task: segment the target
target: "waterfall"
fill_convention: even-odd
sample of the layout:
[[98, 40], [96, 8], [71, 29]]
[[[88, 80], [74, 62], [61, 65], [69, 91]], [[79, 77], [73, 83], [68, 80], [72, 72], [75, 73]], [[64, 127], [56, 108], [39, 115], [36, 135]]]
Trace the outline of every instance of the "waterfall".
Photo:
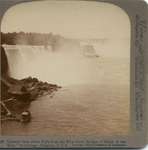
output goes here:
[[15, 45], [11, 46], [6, 45], [5, 48], [6, 53], [8, 60], [10, 70], [10, 74], [12, 78], [13, 77], [17, 79], [22, 79], [27, 77], [30, 76], [38, 78], [39, 80], [46, 81], [50, 83], [52, 83], [62, 85], [79, 84], [83, 84], [88, 82], [92, 82], [92, 80], [94, 80], [91, 75], [95, 70], [94, 66], [95, 60], [89, 59], [85, 57], [84, 56], [79, 48], [67, 48], [65, 47], [53, 52], [50, 46], [46, 50], [44, 46], [29, 46]]

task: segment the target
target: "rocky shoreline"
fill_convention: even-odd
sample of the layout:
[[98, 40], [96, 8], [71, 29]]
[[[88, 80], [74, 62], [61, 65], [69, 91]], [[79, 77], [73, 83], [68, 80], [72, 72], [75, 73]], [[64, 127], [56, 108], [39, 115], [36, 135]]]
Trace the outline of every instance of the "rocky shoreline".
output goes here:
[[[36, 78], [28, 77], [21, 80], [12, 79], [12, 77], [9, 81], [7, 80], [2, 80], [2, 96], [3, 94], [1, 101], [1, 120], [21, 120], [17, 118], [19, 118], [21, 114], [25, 113], [23, 112], [28, 112], [28, 108], [31, 102], [35, 100], [39, 97], [46, 95], [51, 95], [51, 98], [54, 92], [61, 88], [60, 86], [53, 84], [52, 84], [45, 82], [40, 81]], [[6, 90], [3, 90], [4, 89]], [[30, 115], [30, 112], [29, 113]]]

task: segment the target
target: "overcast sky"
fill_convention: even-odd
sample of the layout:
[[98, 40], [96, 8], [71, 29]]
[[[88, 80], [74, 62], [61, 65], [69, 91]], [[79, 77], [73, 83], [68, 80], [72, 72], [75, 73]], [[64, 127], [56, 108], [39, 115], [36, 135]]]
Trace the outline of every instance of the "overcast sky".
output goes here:
[[130, 23], [129, 18], [125, 12], [120, 8], [112, 4], [99, 2], [75, 1], [43, 1], [41, 2], [34, 2], [24, 3], [11, 7], [5, 14], [3, 18], [1, 28], [2, 32], [20, 32], [18, 31], [30, 32], [47, 33], [52, 32], [55, 34], [60, 34], [66, 37], [73, 38], [123, 38], [125, 39], [130, 38]]

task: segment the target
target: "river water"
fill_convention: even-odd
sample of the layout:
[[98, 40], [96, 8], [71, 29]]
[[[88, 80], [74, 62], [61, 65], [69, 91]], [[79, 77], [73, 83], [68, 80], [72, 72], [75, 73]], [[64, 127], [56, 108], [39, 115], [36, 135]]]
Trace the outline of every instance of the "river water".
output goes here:
[[[63, 70], [58, 70], [54, 78], [54, 74], [50, 76], [51, 72], [56, 72], [53, 67], [52, 71], [49, 71], [49, 74], [44, 75], [48, 69], [46, 68], [45, 70], [41, 69], [40, 74], [37, 72], [38, 77], [39, 77], [43, 80], [47, 78], [54, 79], [51, 81], [57, 83], [63, 87], [52, 95], [47, 95], [39, 98], [35, 101], [32, 102], [29, 108], [32, 114], [32, 118], [31, 122], [27, 124], [23, 124], [19, 122], [8, 121], [2, 122], [2, 135], [47, 135], [51, 136], [56, 135], [101, 135], [99, 136], [108, 135], [123, 135], [128, 134], [130, 125], [130, 98], [129, 77], [130, 79], [129, 70], [129, 59], [124, 58], [102, 57], [91, 59], [93, 58], [84, 58], [83, 60], [81, 56], [80, 60], [76, 59], [75, 63], [71, 63], [75, 60], [75, 58], [67, 60], [71, 64], [65, 63], [62, 64], [63, 60], [59, 63], [55, 63], [57, 68], [63, 67]], [[26, 76], [27, 70], [26, 66], [21, 64], [23, 67], [18, 69], [17, 74], [12, 74], [21, 78], [22, 75]], [[30, 59], [30, 64], [34, 62], [28, 55], [28, 62]], [[18, 55], [15, 55], [13, 61], [17, 60]], [[64, 66], [70, 71], [65, 73]], [[9, 57], [13, 58], [14, 53], [12, 54], [9, 53]], [[25, 69], [26, 72], [19, 72], [20, 69]], [[59, 55], [54, 58], [61, 58], [61, 56]], [[20, 64], [18, 60], [17, 62], [18, 68]], [[59, 73], [63, 71], [64, 73], [60, 75]], [[31, 69], [28, 64], [28, 69]], [[55, 60], [50, 60], [53, 62]], [[69, 58], [69, 55], [66, 57]], [[75, 57], [78, 58], [78, 55]], [[51, 67], [49, 63], [50, 69]]]
[[[64, 86], [59, 90], [52, 95], [48, 95], [43, 97], [38, 98], [36, 101], [32, 102], [29, 109], [32, 114], [32, 118], [31, 122], [27, 124], [23, 124], [19, 122], [6, 121], [2, 123], [2, 134], [5, 135], [123, 135], [128, 134], [130, 123], [130, 113], [129, 109], [130, 103], [129, 84], [127, 83], [128, 77], [128, 72], [125, 64], [121, 65], [117, 65], [113, 67], [113, 62], [102, 61], [100, 67], [100, 71], [102, 72], [98, 78], [99, 83], [93, 84], [83, 84], [67, 86]], [[105, 66], [110, 64], [110, 67], [104, 73], [101, 66], [107, 67]], [[114, 72], [118, 67], [121, 67], [121, 72], [118, 71]], [[112, 74], [110, 73], [115, 72]]]
[[127, 134], [129, 127], [129, 105], [128, 98], [126, 95], [127, 93], [120, 87], [117, 92], [117, 87], [111, 86], [107, 88], [98, 86], [84, 85], [86, 86], [81, 86], [65, 87], [57, 92], [53, 97], [47, 96], [41, 98], [31, 103], [30, 110], [32, 114], [32, 120], [29, 124], [24, 124], [17, 122], [4, 122], [2, 125], [2, 133], [5, 135], [110, 135], [114, 135]]

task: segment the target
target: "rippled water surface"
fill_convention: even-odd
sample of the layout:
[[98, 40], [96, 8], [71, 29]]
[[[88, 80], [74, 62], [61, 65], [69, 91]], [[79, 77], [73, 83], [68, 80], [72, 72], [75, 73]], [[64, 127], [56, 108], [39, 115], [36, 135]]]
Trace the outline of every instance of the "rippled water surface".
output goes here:
[[[69, 55], [65, 53], [67, 60], [64, 60], [64, 53], [53, 56], [54, 58], [58, 58], [62, 62], [58, 62], [53, 59], [49, 60], [49, 62], [54, 62], [47, 65], [45, 69], [45, 63], [48, 61], [49, 57], [44, 57], [47, 59], [44, 61], [35, 61], [31, 59], [30, 60], [25, 50], [25, 56], [32, 66], [26, 66], [25, 61], [20, 59], [20, 53], [18, 56], [18, 50], [16, 55], [14, 57], [14, 53], [9, 53], [9, 58], [13, 59], [10, 61], [17, 61], [17, 66], [15, 66], [15, 71], [11, 65], [11, 70], [16, 72], [12, 75], [17, 75], [20, 77], [23, 75], [29, 74], [29, 70], [27, 68], [31, 70], [30, 72], [37, 71], [35, 72], [39, 79], [43, 80], [48, 78], [51, 83], [55, 81], [58, 85], [62, 85], [62, 88], [56, 92], [55, 92], [53, 96], [49, 95], [39, 98], [35, 101], [31, 103], [30, 108], [29, 108], [32, 114], [32, 119], [30, 123], [26, 124], [22, 124], [18, 122], [7, 121], [2, 123], [2, 134], [5, 135], [100, 135], [98, 136], [107, 135], [123, 135], [129, 133], [130, 119], [129, 109], [130, 103], [130, 97], [129, 80], [130, 76], [129, 71], [129, 59], [115, 57], [117, 58], [107, 58], [103, 57], [95, 58], [80, 57], [77, 55]], [[33, 71], [32, 67], [38, 62], [41, 66], [42, 64], [41, 70], [37, 70], [38, 64]], [[35, 59], [40, 60], [39, 57]], [[22, 72], [19, 73], [20, 68]], [[26, 72], [23, 72], [26, 68]], [[32, 58], [34, 55], [32, 53]], [[53, 75], [56, 73], [56, 76]], [[77, 58], [75, 62], [75, 58]]]

